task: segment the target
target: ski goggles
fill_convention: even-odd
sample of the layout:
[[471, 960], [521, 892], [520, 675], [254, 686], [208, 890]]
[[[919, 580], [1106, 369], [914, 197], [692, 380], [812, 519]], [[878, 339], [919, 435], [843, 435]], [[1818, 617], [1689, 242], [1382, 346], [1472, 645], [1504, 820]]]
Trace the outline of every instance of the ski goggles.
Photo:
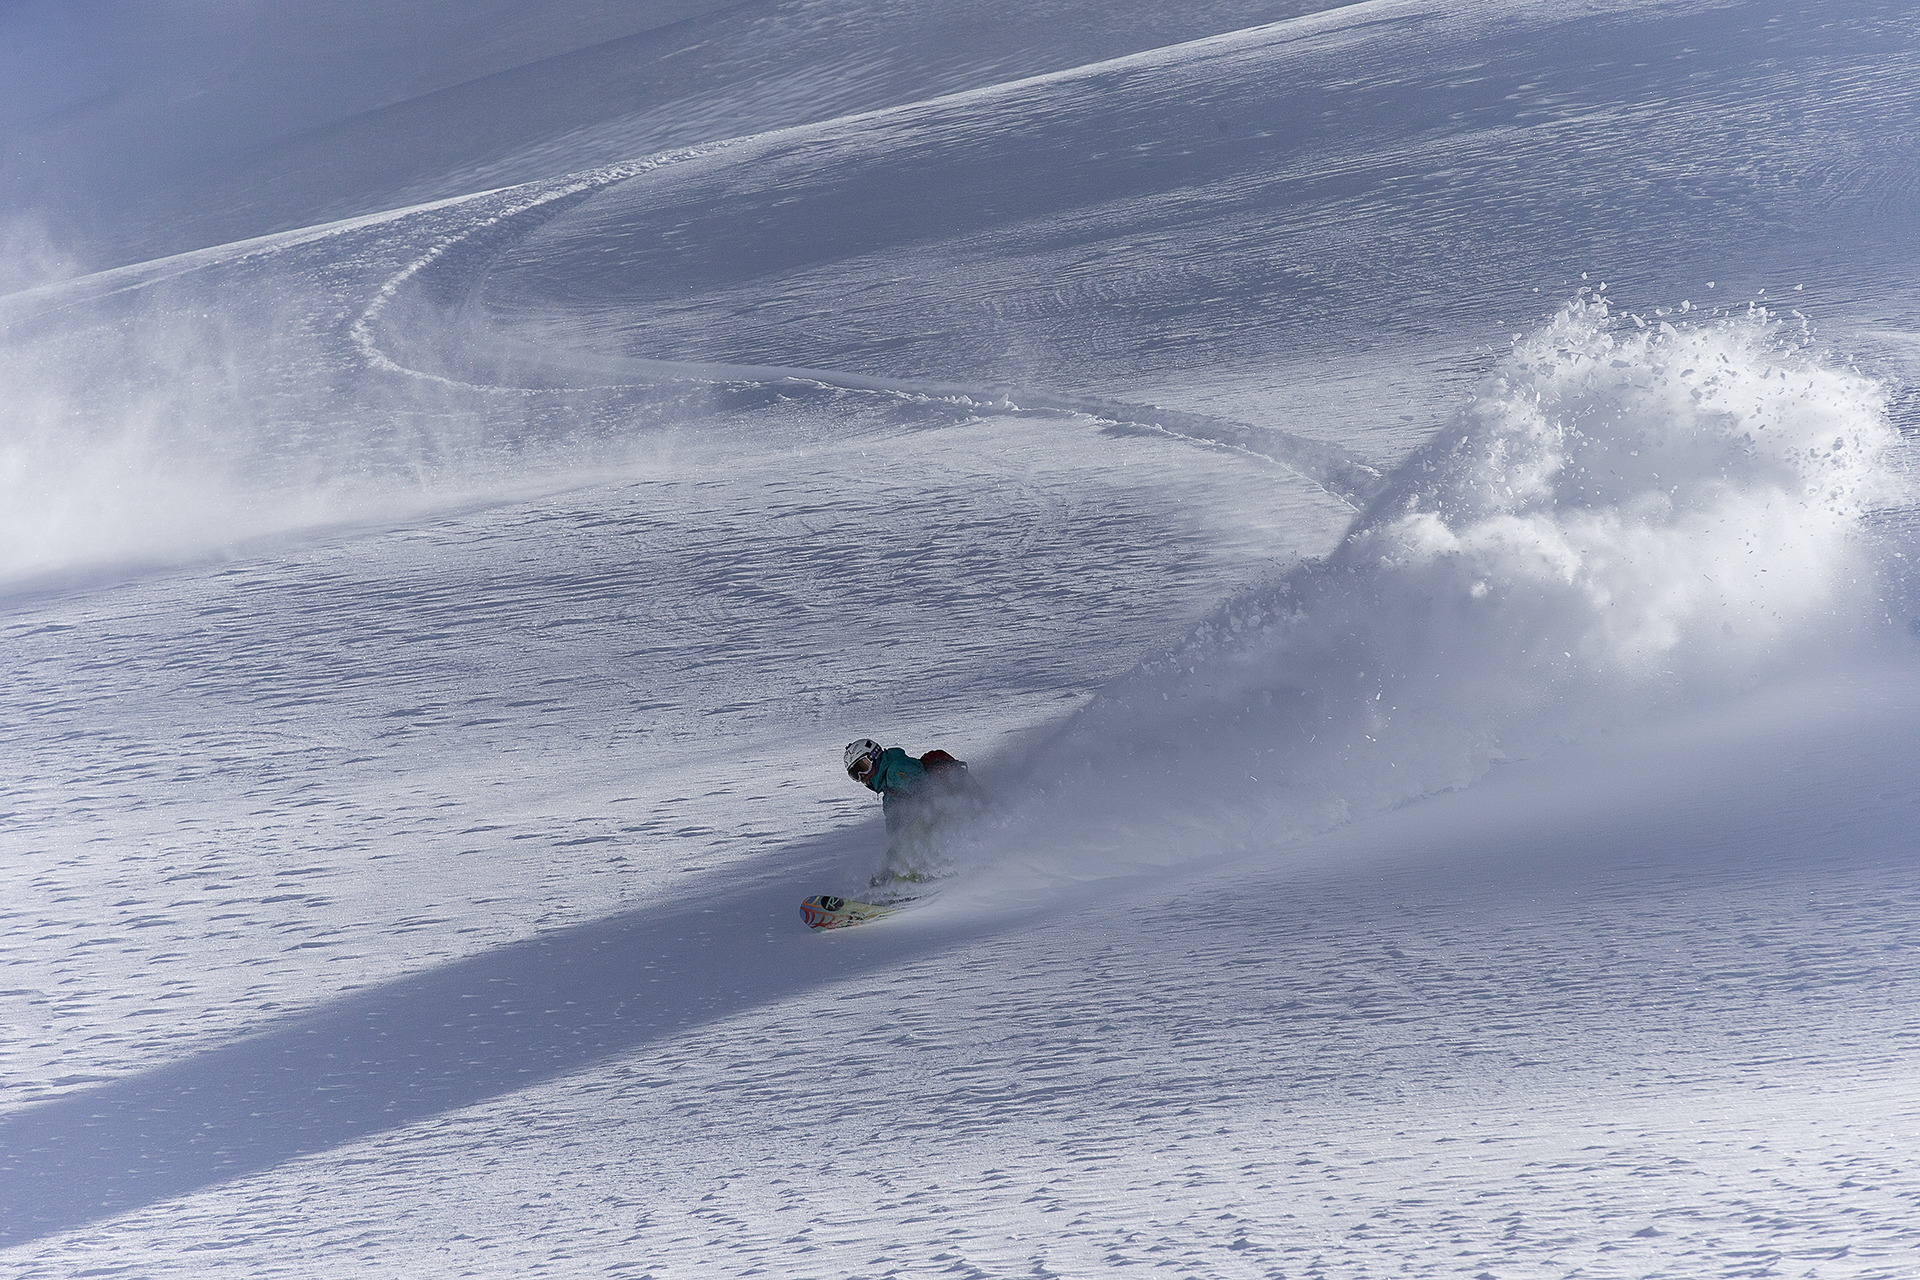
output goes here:
[[847, 765], [847, 771], [852, 778], [858, 781], [865, 782], [874, 773], [879, 759], [876, 753], [869, 753], [858, 757]]

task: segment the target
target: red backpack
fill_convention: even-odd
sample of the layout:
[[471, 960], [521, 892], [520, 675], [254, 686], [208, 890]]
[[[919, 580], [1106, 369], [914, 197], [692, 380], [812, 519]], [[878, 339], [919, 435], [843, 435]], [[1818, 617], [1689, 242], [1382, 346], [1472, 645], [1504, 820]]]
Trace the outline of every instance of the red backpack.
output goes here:
[[952, 772], [965, 772], [966, 764], [943, 750], [935, 749], [927, 752], [919, 758], [919, 762], [929, 774], [938, 776]]

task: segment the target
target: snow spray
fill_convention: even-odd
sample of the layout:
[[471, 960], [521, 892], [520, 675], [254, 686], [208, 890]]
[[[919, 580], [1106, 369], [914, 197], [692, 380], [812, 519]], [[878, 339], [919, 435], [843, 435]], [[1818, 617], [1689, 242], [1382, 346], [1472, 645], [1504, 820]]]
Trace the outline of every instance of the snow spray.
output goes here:
[[[1896, 439], [1879, 382], [1814, 350], [1808, 337], [1765, 310], [1682, 322], [1617, 315], [1599, 298], [1581, 297], [1515, 345], [1449, 427], [1408, 459], [1331, 555], [1227, 604], [1181, 644], [1122, 677], [1054, 739], [1032, 771], [1037, 791], [1015, 809], [1047, 828], [1045, 842], [1088, 849], [1178, 847], [1183, 826], [1205, 845], [1273, 843], [1474, 780], [1492, 765], [1683, 702], [1731, 694], [1865, 631], [1874, 578], [1861, 523], [1873, 505], [1895, 496], [1886, 454]], [[1131, 829], [1144, 821], [1160, 834], [1145, 842]]]

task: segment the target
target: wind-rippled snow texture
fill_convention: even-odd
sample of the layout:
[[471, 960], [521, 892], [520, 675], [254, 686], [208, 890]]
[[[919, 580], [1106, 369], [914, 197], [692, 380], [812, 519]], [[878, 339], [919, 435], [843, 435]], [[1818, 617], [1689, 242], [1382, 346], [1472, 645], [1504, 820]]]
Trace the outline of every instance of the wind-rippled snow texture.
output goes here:
[[1648, 713], [1673, 700], [1730, 694], [1812, 646], [1845, 643], [1862, 631], [1873, 568], [1860, 532], [1863, 515], [1894, 494], [1885, 454], [1896, 441], [1880, 383], [1814, 349], [1808, 336], [1761, 309], [1699, 322], [1616, 315], [1597, 297], [1581, 297], [1516, 345], [1449, 429], [1410, 458], [1333, 554], [1227, 606], [1175, 652], [1144, 664], [1055, 743], [1048, 806], [1064, 791], [1095, 790], [1098, 803], [1072, 810], [1130, 816], [1139, 801], [1217, 810], [1222, 797], [1246, 792], [1245, 834], [1310, 830], [1473, 780], [1493, 762]]

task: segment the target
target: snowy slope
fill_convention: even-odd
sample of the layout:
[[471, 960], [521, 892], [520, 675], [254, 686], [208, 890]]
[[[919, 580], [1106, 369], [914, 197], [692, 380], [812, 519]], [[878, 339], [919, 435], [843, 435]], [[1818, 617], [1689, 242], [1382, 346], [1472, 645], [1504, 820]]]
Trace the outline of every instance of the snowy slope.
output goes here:
[[[5, 18], [76, 75], [132, 78], [77, 105], [10, 80], [8, 201], [33, 208], [15, 242], [115, 269], [59, 280], [60, 262], [20, 262], [0, 303], [0, 643], [5, 643], [0, 1254], [20, 1274], [1094, 1274], [1136, 1264], [1209, 1275], [1899, 1275], [1919, 1273], [1915, 979], [1912, 540], [1920, 41], [1897, 6], [1363, 4], [1295, 18], [1284, 6], [1048, 6], [1003, 24], [969, 7], [838, 3], [659, 8], [395, 6], [348, 32], [246, 5], [157, 30], [193, 58], [142, 60], [134, 20], [28, 5]], [[945, 846], [930, 903], [839, 937], [804, 932], [798, 897], [862, 887], [884, 845], [871, 798], [838, 775], [839, 744], [860, 734], [968, 755], [994, 804]], [[219, 83], [190, 147], [154, 149], [150, 129], [196, 65]], [[46, 234], [67, 207], [92, 248]]]
[[1014, 11], [972, 0], [936, 5], [874, 5], [855, 0], [666, 0], [639, 6], [596, 0], [489, 0], [452, 7], [434, 0], [354, 0], [293, 9], [259, 0], [134, 8], [61, 0], [16, 0], [4, 18], [11, 38], [0, 51], [0, 124], [10, 160], [0, 175], [0, 212], [20, 214], [46, 243], [95, 268], [572, 171], [655, 152], [905, 102], [1282, 19], [1326, 7], [1325, 0], [1210, 0], [1173, 7], [1064, 0]]
[[[372, 1263], [414, 1273], [859, 1274], [935, 1271], [1080, 1274], [1158, 1263], [1215, 1275], [1428, 1273], [1905, 1275], [1916, 1251], [1910, 1155], [1920, 1132], [1910, 1073], [1915, 944], [1909, 839], [1914, 692], [1909, 683], [1803, 686], [1717, 716], [1507, 771], [1481, 787], [1291, 851], [1004, 918], [955, 905], [839, 939], [803, 936], [781, 873], [738, 882], [704, 915], [643, 908], [349, 997], [320, 1018], [201, 1055], [177, 1077], [154, 1071], [108, 1099], [152, 1106], [189, 1081], [220, 1099], [94, 1146], [76, 1138], [73, 1107], [50, 1109], [30, 1135], [66, 1130], [65, 1166], [149, 1152], [164, 1170], [121, 1175], [127, 1202], [227, 1175], [224, 1187], [60, 1238], [38, 1258], [136, 1269], [192, 1243], [195, 1272], [349, 1274]], [[237, 1164], [223, 1171], [182, 1138], [210, 1123]], [[1810, 831], [1809, 815], [1838, 804], [1851, 819]]]

